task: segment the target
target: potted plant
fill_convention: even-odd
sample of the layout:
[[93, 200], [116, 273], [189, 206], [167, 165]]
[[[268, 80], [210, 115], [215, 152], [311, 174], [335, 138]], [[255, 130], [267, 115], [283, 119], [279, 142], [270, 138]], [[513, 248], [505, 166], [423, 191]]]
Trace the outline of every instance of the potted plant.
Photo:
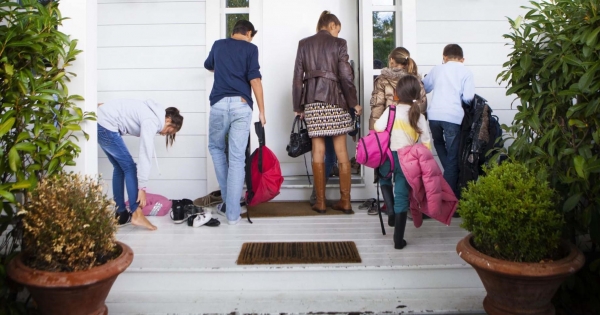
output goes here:
[[24, 229], [22, 253], [9, 262], [7, 271], [10, 278], [26, 287], [37, 304], [41, 314], [48, 315], [58, 314], [65, 315], [88, 315], [107, 314], [107, 309], [104, 302], [115, 279], [132, 263], [133, 255], [131, 248], [115, 239], [116, 225], [113, 209], [113, 202], [102, 193], [102, 186], [98, 179], [71, 173], [44, 178], [29, 195], [29, 202], [21, 207], [19, 214], [22, 218]]
[[507, 162], [486, 168], [486, 174], [476, 182], [471, 182], [463, 192], [458, 211], [463, 220], [461, 226], [471, 233], [457, 244], [457, 254], [475, 268], [487, 292], [483, 305], [486, 312], [491, 315], [522, 314], [555, 314], [554, 307], [551, 303], [551, 299], [563, 281], [582, 267], [584, 263], [584, 257], [577, 247], [562, 240], [561, 233], [565, 223], [563, 218], [556, 206], [557, 197], [547, 182], [536, 177], [534, 173], [519, 163]]

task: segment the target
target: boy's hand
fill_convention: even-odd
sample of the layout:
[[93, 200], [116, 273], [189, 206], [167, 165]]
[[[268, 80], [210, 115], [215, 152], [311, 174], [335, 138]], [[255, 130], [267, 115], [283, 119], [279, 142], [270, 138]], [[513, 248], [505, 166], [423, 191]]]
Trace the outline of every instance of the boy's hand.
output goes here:
[[362, 112], [362, 108], [361, 106], [357, 104], [354, 108], [356, 115], [360, 116]]
[[264, 112], [261, 112], [259, 115], [259, 119], [262, 125], [262, 126], [266, 125], [266, 120]]

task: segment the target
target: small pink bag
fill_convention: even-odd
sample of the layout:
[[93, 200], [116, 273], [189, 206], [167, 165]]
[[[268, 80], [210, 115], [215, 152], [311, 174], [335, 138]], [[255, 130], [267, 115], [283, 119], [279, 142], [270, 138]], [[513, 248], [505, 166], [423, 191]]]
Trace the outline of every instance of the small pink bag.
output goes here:
[[[172, 201], [165, 197], [161, 195], [146, 193], [146, 206], [142, 208], [142, 211], [145, 216], [163, 216], [167, 214], [170, 210], [172, 206]], [[125, 205], [129, 206], [129, 201], [127, 201]]]
[[390, 147], [390, 139], [396, 113], [396, 108], [394, 105], [390, 105], [387, 126], [385, 131], [378, 132], [371, 130], [368, 135], [359, 139], [356, 149], [356, 159], [357, 163], [373, 168], [377, 168], [383, 165], [387, 160], [391, 161], [390, 170], [384, 177], [388, 178], [393, 173], [394, 167], [394, 161]]

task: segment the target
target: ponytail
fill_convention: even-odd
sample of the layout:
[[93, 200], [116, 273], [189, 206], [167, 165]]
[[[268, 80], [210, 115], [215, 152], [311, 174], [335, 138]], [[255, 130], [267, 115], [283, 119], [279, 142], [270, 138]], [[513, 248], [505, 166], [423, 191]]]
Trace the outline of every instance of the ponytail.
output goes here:
[[[183, 123], [183, 116], [181, 116], [179, 110], [174, 107], [170, 107], [165, 110], [165, 118], [169, 118], [172, 120], [171, 121], [170, 125], [174, 127], [177, 133], [181, 128]], [[172, 145], [175, 140], [176, 136], [176, 134], [171, 134], [173, 135], [167, 135], [166, 138], [166, 144], [167, 148]]]
[[337, 16], [333, 14], [326, 10], [321, 13], [318, 22], [316, 29], [316, 32], [318, 32], [322, 29], [328, 27], [331, 22], [332, 24], [332, 22], [337, 26], [341, 25], [341, 23], [337, 17]]
[[392, 59], [397, 64], [404, 66], [407, 73], [411, 74], [418, 77], [418, 68], [414, 60], [410, 56], [410, 52], [406, 48], [402, 47], [398, 47], [393, 50], [388, 57], [388, 59]]
[[400, 103], [410, 105], [411, 107], [408, 114], [409, 116], [409, 124], [419, 135], [422, 134], [422, 130], [418, 127], [418, 123], [420, 119], [421, 113], [419, 106], [419, 103], [421, 99], [421, 85], [419, 81], [416, 76], [411, 75], [407, 75], [401, 78], [400, 78], [396, 86], [396, 93]]

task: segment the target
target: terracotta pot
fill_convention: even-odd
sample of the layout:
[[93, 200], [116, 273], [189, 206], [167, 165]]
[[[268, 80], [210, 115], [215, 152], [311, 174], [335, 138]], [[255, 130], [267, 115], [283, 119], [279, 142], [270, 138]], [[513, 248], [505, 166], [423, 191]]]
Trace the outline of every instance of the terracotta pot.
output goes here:
[[121, 242], [116, 242], [122, 249], [121, 255], [115, 259], [105, 264], [86, 271], [68, 272], [51, 272], [36, 270], [23, 264], [21, 254], [11, 260], [8, 266], [8, 274], [11, 279], [25, 286], [38, 306], [40, 314], [45, 315], [93, 315], [108, 314], [108, 310], [105, 304], [105, 300], [116, 278], [131, 264], [134, 255], [132, 249]]
[[520, 315], [524, 314], [531, 315], [552, 315], [556, 313], [551, 300], [562, 282], [569, 276], [575, 273], [584, 265], [585, 259], [580, 250], [572, 244], [566, 242], [562, 244], [563, 248], [569, 251], [569, 255], [561, 260], [547, 263], [517, 263], [496, 259], [483, 254], [475, 249], [471, 243], [473, 235], [469, 234], [459, 242], [456, 249], [459, 256], [472, 266], [477, 272], [487, 292], [483, 305], [486, 312], [490, 315]]

